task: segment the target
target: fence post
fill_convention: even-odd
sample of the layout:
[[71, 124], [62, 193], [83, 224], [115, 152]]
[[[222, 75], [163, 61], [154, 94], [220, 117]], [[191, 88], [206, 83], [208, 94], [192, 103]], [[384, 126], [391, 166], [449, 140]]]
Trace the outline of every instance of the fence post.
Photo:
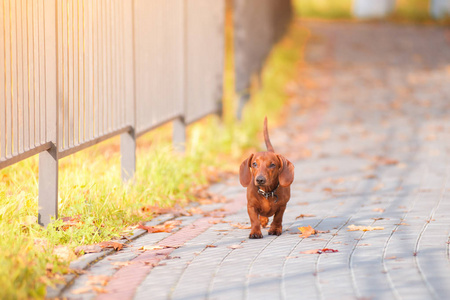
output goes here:
[[125, 48], [125, 56], [131, 63], [127, 65], [125, 72], [126, 84], [125, 95], [130, 98], [132, 103], [124, 108], [126, 119], [131, 126], [131, 129], [127, 132], [123, 133], [120, 138], [121, 160], [121, 176], [123, 181], [126, 182], [133, 178], [136, 170], [136, 117], [137, 113], [136, 98], [136, 59], [135, 61], [136, 54], [135, 49], [136, 45], [135, 38], [135, 27], [134, 23], [135, 17], [135, 1], [131, 1], [130, 6], [126, 8], [130, 10], [125, 15], [130, 19], [123, 20], [125, 25], [125, 31], [131, 34], [131, 45]]
[[41, 226], [46, 226], [50, 223], [51, 217], [58, 218], [58, 166], [57, 147], [53, 143], [50, 149], [39, 154], [39, 199], [38, 222]]
[[41, 225], [46, 226], [51, 222], [51, 217], [58, 218], [58, 106], [57, 91], [58, 87], [57, 82], [57, 28], [55, 12], [56, 10], [56, 0], [45, 0], [43, 4], [45, 28], [44, 34], [45, 52], [45, 101], [42, 102], [43, 108], [46, 112], [46, 117], [41, 120], [41, 124], [45, 129], [45, 140], [52, 142], [49, 149], [39, 154], [39, 196], [38, 223]]
[[136, 168], [136, 139], [135, 130], [133, 127], [129, 132], [123, 133], [120, 138], [121, 160], [121, 169], [122, 181], [126, 182], [133, 178]]
[[173, 122], [173, 145], [175, 150], [180, 152], [184, 152], [185, 150], [186, 134], [186, 125], [183, 117], [177, 117]]

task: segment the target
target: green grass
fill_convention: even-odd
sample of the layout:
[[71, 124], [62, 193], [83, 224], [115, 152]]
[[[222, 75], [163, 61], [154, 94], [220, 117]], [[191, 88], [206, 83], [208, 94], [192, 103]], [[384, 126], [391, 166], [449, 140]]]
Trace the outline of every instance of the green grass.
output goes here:
[[352, 18], [352, 6], [353, 0], [294, 0], [295, 9], [298, 16], [302, 17], [311, 18], [336, 19], [348, 19]]
[[[297, 15], [303, 18], [308, 18], [329, 19], [333, 20], [346, 19], [354, 19], [352, 10], [353, 0], [294, 0], [293, 2]], [[443, 20], [433, 20], [429, 12], [430, 0], [396, 0], [395, 8], [391, 15], [386, 18], [389, 20], [399, 22], [424, 23], [429, 23], [448, 24], [448, 18]]]
[[[59, 217], [74, 217], [78, 222], [76, 226], [65, 226], [61, 219], [44, 228], [36, 224], [38, 187], [38, 159], [34, 157], [0, 170], [0, 264], [0, 299], [24, 299], [45, 297], [46, 287], [61, 281], [62, 275], [70, 271], [68, 267], [70, 260], [75, 258], [72, 251], [76, 246], [91, 244], [119, 237], [127, 227], [152, 219], [150, 215], [141, 212], [140, 208], [146, 205], [171, 206], [183, 205], [196, 199], [195, 188], [204, 186], [220, 171], [236, 171], [242, 158], [250, 151], [257, 149], [260, 144], [263, 119], [267, 114], [272, 124], [276, 123], [287, 97], [284, 92], [286, 84], [294, 77], [301, 54], [300, 50], [307, 34], [296, 26], [292, 26], [289, 35], [278, 44], [270, 56], [264, 69], [262, 89], [256, 91], [246, 108], [242, 122], [235, 122], [233, 109], [236, 105], [233, 91], [232, 58], [227, 61], [224, 123], [216, 116], [210, 116], [188, 127], [188, 141], [185, 154], [174, 152], [170, 143], [171, 125], [166, 126], [149, 133], [138, 140], [136, 177], [132, 184], [123, 184], [120, 177], [119, 137], [115, 137], [105, 142], [60, 160], [59, 173]], [[62, 246], [69, 258], [60, 258], [57, 246]]]

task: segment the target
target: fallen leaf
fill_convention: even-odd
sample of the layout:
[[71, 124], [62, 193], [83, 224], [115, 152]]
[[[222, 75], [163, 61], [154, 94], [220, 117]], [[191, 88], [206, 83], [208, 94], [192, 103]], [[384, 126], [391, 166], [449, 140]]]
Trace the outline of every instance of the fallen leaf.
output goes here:
[[76, 289], [70, 292], [73, 294], [81, 294], [88, 293], [92, 291], [92, 288], [90, 287], [83, 287], [81, 288]]
[[251, 229], [251, 226], [249, 225], [244, 225], [240, 223], [232, 223], [234, 224], [229, 224], [233, 227], [240, 229]]
[[132, 264], [135, 262], [129, 261], [119, 261], [117, 262], [112, 262], [111, 264], [115, 266], [120, 267], [127, 266]]
[[358, 226], [351, 224], [353, 225], [348, 226], [348, 231], [367, 231], [380, 230], [384, 230], [384, 227], [380, 227], [364, 226]]
[[40, 251], [45, 251], [47, 249], [48, 245], [48, 240], [43, 238], [35, 238], [33, 242], [34, 242], [34, 248]]
[[334, 191], [330, 188], [323, 188], [322, 190], [325, 192], [331, 193]]
[[226, 248], [235, 249], [243, 248], [243, 246], [238, 244], [234, 245], [231, 245]]
[[88, 276], [88, 279], [87, 284], [92, 285], [97, 285], [106, 286], [111, 277], [106, 275], [97, 275], [95, 276]]
[[214, 245], [206, 245], [206, 248], [215, 248], [218, 246]]
[[306, 227], [298, 227], [298, 228], [301, 233], [302, 234], [298, 237], [306, 238], [310, 236], [311, 235], [316, 234], [316, 231], [309, 225]]
[[385, 209], [381, 208], [375, 208], [371, 211], [377, 212], [381, 212], [381, 213], [385, 211]]
[[68, 230], [71, 227], [77, 227], [81, 225], [82, 225], [81, 219], [81, 215], [76, 215], [72, 217], [65, 217], [61, 219], [63, 222], [63, 224], [61, 228], [64, 231]]
[[83, 245], [76, 247], [74, 251], [76, 252], [74, 253], [78, 255], [81, 253], [87, 254], [88, 253], [97, 253], [101, 251], [102, 251], [102, 247], [99, 245]]
[[93, 285], [92, 290], [98, 293], [107, 293], [107, 290], [104, 288], [98, 286], [94, 286]]
[[100, 247], [105, 248], [112, 248], [117, 251], [119, 251], [123, 248], [123, 244], [116, 242], [109, 241], [105, 241], [98, 244]]
[[147, 246], [143, 246], [138, 249], [139, 250], [148, 251], [157, 250], [161, 250], [166, 248], [166, 247], [158, 245], [145, 245]]
[[299, 252], [302, 254], [314, 254], [331, 253], [338, 252], [338, 250], [326, 248], [322, 248], [324, 249], [316, 249], [304, 251]]
[[190, 216], [191, 214], [183, 209], [179, 208], [166, 208], [150, 205], [145, 206], [141, 207], [140, 212], [143, 214], [150, 214], [154, 216], [165, 214], [172, 214], [176, 217], [183, 216]]
[[139, 223], [137, 228], [147, 230], [149, 234], [150, 233], [155, 233], [164, 232], [169, 233], [177, 226], [181, 224], [181, 221], [179, 220], [176, 220], [172, 221], [168, 221], [163, 224], [154, 226], [147, 226]]
[[76, 257], [75, 252], [74, 254], [73, 250], [66, 246], [56, 246], [53, 250], [53, 255], [54, 255], [61, 261], [70, 261], [75, 259]]
[[394, 256], [390, 256], [392, 257], [387, 257], [384, 259], [395, 259], [398, 257]]
[[311, 214], [301, 214], [294, 219], [296, 219], [308, 217], [315, 217], [315, 215]]
[[393, 225], [402, 226], [410, 226], [410, 224], [403, 222], [396, 224]]
[[190, 213], [194, 215], [195, 214], [202, 214], [205, 212], [201, 209], [196, 207], [192, 207], [189, 211]]
[[380, 182], [380, 183], [373, 187], [372, 190], [372, 191], [376, 191], [380, 190], [384, 188], [384, 183]]
[[29, 226], [36, 223], [38, 219], [36, 216], [28, 216], [24, 217], [22, 222], [20, 223], [25, 226]]

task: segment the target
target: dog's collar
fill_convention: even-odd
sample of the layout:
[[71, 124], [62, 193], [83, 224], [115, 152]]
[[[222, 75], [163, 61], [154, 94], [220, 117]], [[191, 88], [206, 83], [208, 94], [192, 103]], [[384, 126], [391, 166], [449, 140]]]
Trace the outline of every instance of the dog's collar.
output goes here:
[[279, 184], [273, 191], [267, 192], [266, 192], [260, 188], [259, 187], [258, 194], [259, 194], [266, 198], [267, 200], [270, 197], [275, 197], [274, 203], [275, 201], [275, 204], [278, 200], [278, 197], [275, 192], [276, 192], [277, 188], [278, 190]]

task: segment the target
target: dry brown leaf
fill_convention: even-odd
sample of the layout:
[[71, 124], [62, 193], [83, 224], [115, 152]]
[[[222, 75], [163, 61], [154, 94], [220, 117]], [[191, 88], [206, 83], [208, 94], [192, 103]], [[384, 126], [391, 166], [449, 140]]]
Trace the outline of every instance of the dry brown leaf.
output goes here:
[[36, 216], [25, 216], [22, 221], [21, 224], [24, 226], [29, 226], [36, 223], [38, 219]]
[[233, 227], [240, 229], [251, 229], [251, 226], [250, 225], [246, 225], [239, 223], [231, 223], [233, 224], [229, 224]]
[[338, 252], [338, 250], [326, 248], [322, 248], [324, 249], [315, 249], [304, 251], [299, 252], [302, 254], [314, 254], [331, 253]]
[[206, 245], [206, 248], [215, 248], [218, 246], [214, 245]]
[[81, 294], [88, 293], [92, 291], [92, 287], [84, 287], [76, 289], [72, 291], [71, 292], [71, 293], [76, 295]]
[[92, 290], [98, 293], [107, 293], [107, 290], [104, 288], [98, 286], [94, 286], [93, 285]]
[[234, 244], [236, 245], [231, 245], [226, 248], [235, 249], [243, 248], [243, 246], [238, 244]]
[[76, 257], [75, 252], [74, 254], [73, 250], [66, 246], [56, 246], [53, 250], [53, 255], [57, 256], [58, 260], [63, 261], [70, 261], [75, 259]]
[[134, 264], [134, 262], [130, 261], [118, 261], [116, 262], [112, 262], [111, 264], [118, 267], [128, 266], [129, 265]]
[[315, 215], [311, 214], [301, 214], [294, 219], [296, 219], [308, 217], [315, 217]]
[[364, 226], [358, 226], [351, 224], [353, 225], [348, 226], [348, 231], [367, 231], [380, 230], [384, 230], [384, 227], [380, 227]]
[[147, 246], [143, 246], [138, 249], [139, 250], [148, 251], [157, 250], [161, 250], [166, 248], [168, 247], [157, 245], [145, 245]]
[[123, 248], [123, 244], [116, 242], [110, 241], [106, 241], [98, 244], [100, 247], [105, 248], [112, 248], [117, 251], [119, 251]]
[[84, 254], [91, 253], [97, 253], [101, 251], [102, 251], [102, 247], [99, 245], [82, 245], [75, 248], [75, 254], [79, 255], [80, 254], [83, 252]]
[[63, 222], [63, 224], [61, 228], [63, 231], [67, 230], [71, 227], [77, 227], [83, 224], [81, 221], [81, 215], [76, 215], [72, 217], [65, 217], [61, 219]]
[[201, 209], [196, 207], [194, 207], [190, 209], [189, 212], [194, 215], [197, 214], [202, 214], [205, 212]]
[[298, 228], [301, 233], [299, 236], [299, 237], [306, 238], [312, 235], [316, 234], [315, 228], [314, 230], [309, 224], [307, 227], [298, 227]]
[[87, 284], [92, 285], [97, 285], [106, 286], [111, 277], [106, 275], [96, 275], [94, 276], [88, 276], [88, 279]]
[[176, 217], [183, 216], [188, 216], [191, 214], [190, 213], [180, 208], [165, 208], [152, 205], [149, 205], [141, 207], [140, 212], [143, 214], [150, 214], [154, 216], [165, 214], [172, 214]]
[[34, 245], [35, 249], [36, 249], [43, 252], [44, 251], [47, 249], [48, 245], [48, 240], [44, 238], [35, 238], [33, 242], [34, 242]]
[[155, 233], [164, 232], [169, 233], [177, 226], [181, 224], [181, 221], [179, 220], [176, 220], [172, 221], [168, 221], [163, 224], [154, 226], [148, 226], [141, 224], [139, 224], [137, 228], [147, 230], [149, 234], [150, 233]]
[[385, 209], [381, 208], [375, 208], [373, 209], [372, 210], [372, 211], [377, 212], [381, 212], [381, 213], [385, 211]]

